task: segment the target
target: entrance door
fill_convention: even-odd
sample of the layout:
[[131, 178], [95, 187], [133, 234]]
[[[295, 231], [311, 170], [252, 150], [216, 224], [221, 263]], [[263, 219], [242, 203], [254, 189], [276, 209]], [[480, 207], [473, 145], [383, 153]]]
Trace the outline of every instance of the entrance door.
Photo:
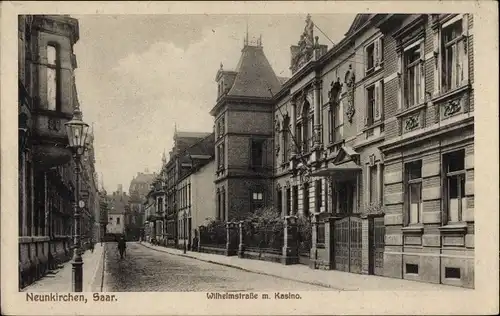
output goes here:
[[362, 263], [362, 229], [361, 218], [354, 216], [349, 216], [335, 221], [334, 242], [334, 261], [336, 270], [355, 273], [361, 273]]
[[373, 220], [373, 227], [371, 231], [370, 238], [370, 256], [371, 254], [370, 263], [370, 273], [373, 274], [383, 276], [384, 252], [385, 240], [385, 232], [384, 217], [383, 216], [379, 217], [375, 217]]

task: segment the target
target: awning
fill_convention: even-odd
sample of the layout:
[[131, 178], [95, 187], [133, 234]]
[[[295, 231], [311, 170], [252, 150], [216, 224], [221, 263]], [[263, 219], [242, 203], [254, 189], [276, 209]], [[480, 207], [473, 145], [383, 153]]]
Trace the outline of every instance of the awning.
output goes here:
[[326, 168], [318, 170], [313, 171], [310, 176], [319, 177], [337, 177], [342, 178], [346, 176], [349, 176], [361, 171], [361, 167], [356, 164], [352, 161], [350, 161], [345, 163], [337, 165], [331, 164]]

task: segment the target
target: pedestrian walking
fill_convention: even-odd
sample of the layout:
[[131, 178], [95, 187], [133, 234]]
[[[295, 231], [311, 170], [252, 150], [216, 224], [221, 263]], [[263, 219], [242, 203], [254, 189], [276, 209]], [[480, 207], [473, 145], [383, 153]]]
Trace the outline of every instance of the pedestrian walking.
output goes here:
[[121, 237], [118, 242], [118, 249], [120, 254], [120, 258], [123, 259], [125, 255], [126, 247], [126, 242], [124, 238], [125, 237]]
[[92, 253], [94, 252], [94, 248], [95, 244], [93, 240], [94, 239], [90, 239], [90, 249]]

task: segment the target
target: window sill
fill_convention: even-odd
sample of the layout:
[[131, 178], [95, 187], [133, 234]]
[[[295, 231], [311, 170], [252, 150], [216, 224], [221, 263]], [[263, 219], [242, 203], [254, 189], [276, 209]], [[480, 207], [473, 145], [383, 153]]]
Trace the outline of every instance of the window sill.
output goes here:
[[448, 224], [444, 226], [439, 227], [439, 230], [445, 233], [465, 233], [467, 230], [467, 224], [465, 223], [460, 223], [454, 223]]
[[452, 97], [457, 94], [468, 90], [471, 88], [470, 83], [466, 83], [466, 84], [460, 86], [454, 89], [449, 91], [443, 92], [433, 98], [432, 101], [433, 103], [437, 103], [445, 100]]
[[368, 126], [368, 125], [364, 127], [364, 129], [362, 131], [363, 133], [369, 130], [373, 129], [382, 125], [383, 125], [383, 121], [381, 119], [377, 121]]
[[423, 225], [419, 224], [417, 225], [412, 225], [404, 227], [402, 229], [403, 234], [406, 233], [418, 233], [422, 234], [424, 229]]
[[398, 113], [396, 113], [395, 117], [398, 118], [417, 112], [423, 109], [428, 105], [426, 104], [428, 103], [424, 102], [423, 103], [406, 108], [402, 110]]

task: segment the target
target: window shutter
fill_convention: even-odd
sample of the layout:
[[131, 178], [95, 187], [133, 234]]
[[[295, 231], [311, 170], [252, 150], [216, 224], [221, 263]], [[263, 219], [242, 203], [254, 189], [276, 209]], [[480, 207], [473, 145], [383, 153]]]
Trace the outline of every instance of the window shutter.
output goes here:
[[439, 57], [440, 49], [440, 35], [439, 30], [436, 30], [433, 35], [433, 46], [434, 64], [434, 68], [433, 72], [434, 76], [434, 95], [438, 95], [439, 94], [440, 84], [440, 80], [439, 75], [441, 72], [439, 68], [440, 62], [440, 55]]
[[398, 53], [397, 66], [398, 83], [399, 87], [398, 92], [397, 105], [398, 109], [401, 109], [402, 105], [403, 98], [404, 84], [402, 68], [402, 62], [403, 54], [400, 53], [399, 55]]
[[381, 115], [381, 86], [380, 82], [376, 82], [375, 85], [375, 102], [374, 117], [374, 121], [376, 121], [380, 119]]
[[367, 47], [365, 47], [364, 50], [364, 63], [365, 75], [367, 72], [369, 63], [368, 59], [369, 57], [367, 51]]
[[463, 42], [464, 48], [464, 54], [462, 55], [464, 59], [462, 63], [463, 67], [463, 71], [462, 84], [464, 84], [468, 83], [469, 79], [469, 53], [468, 55], [469, 47], [469, 16], [468, 14], [464, 14], [462, 20], [462, 33], [464, 44]]
[[375, 64], [376, 66], [380, 66], [380, 65], [383, 60], [383, 37], [379, 37], [375, 42]]
[[426, 68], [425, 61], [425, 40], [422, 40], [420, 44], [420, 63], [421, 61], [420, 70], [420, 94], [419, 92], [420, 98], [419, 103], [423, 103], [425, 100], [425, 90], [426, 92], [425, 85]]

